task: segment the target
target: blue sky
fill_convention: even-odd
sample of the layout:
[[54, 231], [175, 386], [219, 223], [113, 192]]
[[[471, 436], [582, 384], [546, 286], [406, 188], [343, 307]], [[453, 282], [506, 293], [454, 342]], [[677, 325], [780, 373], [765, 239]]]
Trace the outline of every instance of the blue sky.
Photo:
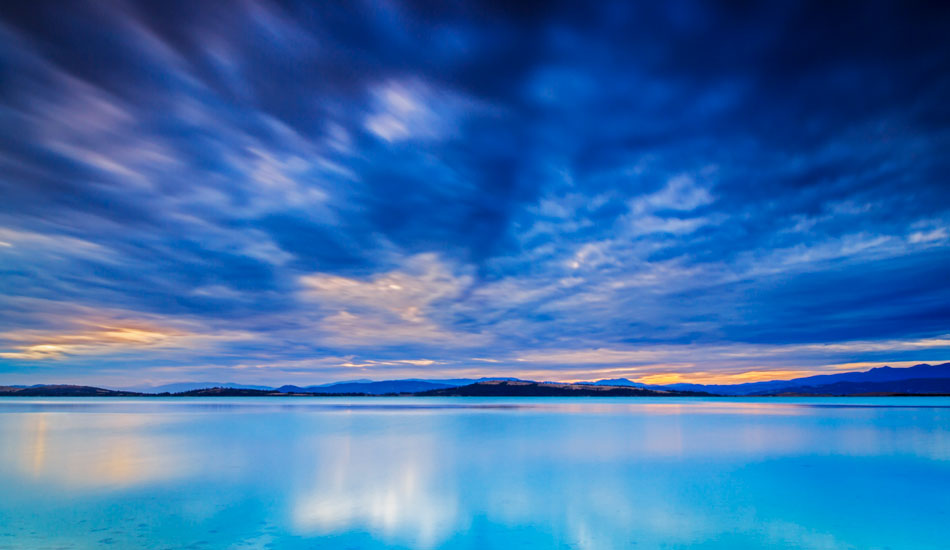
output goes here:
[[677, 1], [660, 3], [274, 2], [139, 2], [6, 3], [0, 17], [0, 383], [134, 383], [191, 380], [304, 383], [345, 379], [513, 375], [550, 380], [626, 377], [650, 381], [738, 381], [950, 359], [950, 47], [947, 6], [908, 2], [719, 4]]

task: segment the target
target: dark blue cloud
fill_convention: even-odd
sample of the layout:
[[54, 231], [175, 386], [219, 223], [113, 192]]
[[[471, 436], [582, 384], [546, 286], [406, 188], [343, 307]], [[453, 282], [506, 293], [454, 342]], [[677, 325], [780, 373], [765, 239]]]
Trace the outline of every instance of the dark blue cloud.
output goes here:
[[950, 299], [943, 281], [950, 259], [950, 137], [949, 12], [943, 4], [885, 2], [768, 4], [697, 2], [499, 3], [391, 2], [331, 3], [258, 1], [240, 4], [212, 2], [15, 4], [0, 7], [0, 373], [30, 376], [184, 378], [227, 370], [228, 379], [518, 371], [567, 378], [624, 367], [631, 374], [821, 369], [834, 364], [946, 358]]

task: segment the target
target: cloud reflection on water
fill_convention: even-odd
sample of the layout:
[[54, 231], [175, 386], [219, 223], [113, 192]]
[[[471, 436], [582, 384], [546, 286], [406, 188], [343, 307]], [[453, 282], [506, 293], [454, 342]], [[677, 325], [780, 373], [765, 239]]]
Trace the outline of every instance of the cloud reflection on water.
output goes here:
[[348, 435], [314, 439], [315, 470], [304, 484], [308, 488], [293, 496], [293, 526], [300, 532], [315, 535], [359, 529], [369, 530], [385, 541], [410, 542], [419, 547], [433, 547], [459, 528], [459, 496], [446, 469], [448, 465], [438, 458], [445, 458], [434, 435], [418, 435], [403, 437], [397, 434], [383, 434], [369, 437], [352, 437]]
[[154, 427], [162, 421], [160, 417], [131, 414], [87, 415], [77, 416], [55, 413], [36, 413], [21, 416], [22, 422], [12, 426], [5, 424], [3, 449], [0, 453], [4, 463], [42, 483], [80, 492], [84, 490], [96, 488], [118, 488], [188, 477], [196, 465], [189, 459], [193, 454], [182, 440], [155, 432]]
[[[697, 544], [710, 541], [821, 548], [858, 547], [867, 540], [824, 519], [832, 508], [860, 511], [837, 521], [884, 517], [924, 506], [907, 498], [926, 498], [911, 488], [923, 478], [941, 480], [950, 451], [946, 408], [930, 407], [938, 401], [916, 400], [922, 407], [870, 407], [876, 400], [849, 400], [850, 407], [814, 406], [822, 400], [628, 400], [590, 399], [436, 400], [381, 399], [375, 400], [315, 399], [285, 400], [0, 400], [0, 486], [11, 487], [0, 501], [0, 513], [18, 507], [39, 518], [50, 513], [36, 494], [65, 496], [77, 510], [98, 509], [106, 501], [144, 512], [146, 524], [167, 522], [170, 509], [196, 526], [213, 521], [233, 526], [219, 537], [262, 537], [282, 547], [439, 548], [476, 548], [479, 541], [507, 541], [508, 547], [555, 546], [595, 548]], [[170, 533], [166, 546], [183, 546], [181, 535]], [[899, 471], [911, 481], [881, 477], [882, 473]], [[888, 501], [870, 499], [875, 490], [890, 495]], [[62, 529], [81, 538], [78, 525]], [[819, 489], [828, 502], [813, 501]], [[219, 540], [221, 548], [235, 540]]]

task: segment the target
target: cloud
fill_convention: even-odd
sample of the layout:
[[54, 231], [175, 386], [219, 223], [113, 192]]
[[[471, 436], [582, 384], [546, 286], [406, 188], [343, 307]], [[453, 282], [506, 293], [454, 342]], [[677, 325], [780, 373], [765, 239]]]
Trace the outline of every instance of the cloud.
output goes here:
[[681, 174], [669, 179], [663, 188], [651, 194], [633, 199], [630, 204], [631, 212], [634, 215], [661, 210], [692, 211], [699, 207], [712, 203], [714, 199], [709, 190], [696, 184], [693, 178], [688, 175]]
[[950, 233], [946, 227], [937, 227], [924, 231], [916, 231], [908, 236], [908, 241], [913, 244], [928, 243], [932, 243], [941, 241], [945, 241], [950, 237]]
[[435, 133], [437, 121], [434, 114], [417, 98], [415, 93], [404, 86], [396, 83], [391, 83], [375, 91], [376, 112], [366, 118], [365, 125], [368, 131], [389, 142], [399, 141], [413, 137], [431, 135]]
[[110, 355], [173, 349], [195, 351], [223, 342], [243, 339], [248, 335], [235, 332], [194, 332], [185, 328], [175, 328], [180, 322], [167, 323], [136, 319], [78, 318], [69, 320], [63, 329], [25, 329], [0, 332], [0, 350], [0, 358], [20, 360], [64, 360], [77, 356], [101, 357]]
[[0, 227], [0, 239], [3, 243], [0, 253], [5, 255], [7, 261], [35, 262], [40, 258], [52, 260], [67, 261], [72, 258], [91, 259], [107, 262], [115, 262], [117, 258], [116, 254], [106, 246], [93, 242], [65, 235], [47, 234], [11, 229]]
[[458, 136], [458, 129], [464, 118], [480, 111], [491, 111], [488, 107], [472, 99], [464, 97], [448, 88], [433, 88], [419, 79], [403, 81], [392, 80], [370, 87], [371, 111], [364, 119], [364, 128], [380, 139], [393, 144], [404, 141], [422, 141], [439, 140]]
[[325, 310], [333, 312], [322, 319], [320, 329], [331, 334], [331, 341], [340, 345], [364, 345], [395, 344], [409, 342], [437, 343], [450, 347], [471, 345], [475, 342], [484, 340], [481, 335], [461, 333], [441, 325], [436, 314], [440, 305], [444, 306], [459, 298], [473, 283], [470, 275], [457, 275], [435, 254], [423, 254], [407, 258], [401, 268], [378, 274], [367, 280], [322, 274], [311, 274], [300, 278], [304, 296]]
[[149, 329], [115, 326], [101, 326], [77, 333], [55, 334], [31, 332], [12, 332], [0, 334], [0, 338], [13, 342], [26, 341], [42, 342], [14, 346], [19, 351], [0, 353], [0, 357], [11, 359], [57, 359], [67, 355], [86, 354], [103, 354], [111, 351], [160, 346], [170, 338], [178, 336], [174, 333], [159, 332], [155, 329]]

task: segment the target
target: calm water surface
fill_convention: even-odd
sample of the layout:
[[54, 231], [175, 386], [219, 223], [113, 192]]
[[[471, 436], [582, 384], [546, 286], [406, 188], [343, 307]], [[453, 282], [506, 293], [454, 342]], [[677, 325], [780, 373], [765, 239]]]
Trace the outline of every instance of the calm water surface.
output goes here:
[[331, 549], [688, 548], [798, 548], [913, 549], [950, 548], [950, 398], [716, 400], [712, 399], [378, 398], [89, 399], [5, 398], [0, 399], [0, 548], [326, 548]]

